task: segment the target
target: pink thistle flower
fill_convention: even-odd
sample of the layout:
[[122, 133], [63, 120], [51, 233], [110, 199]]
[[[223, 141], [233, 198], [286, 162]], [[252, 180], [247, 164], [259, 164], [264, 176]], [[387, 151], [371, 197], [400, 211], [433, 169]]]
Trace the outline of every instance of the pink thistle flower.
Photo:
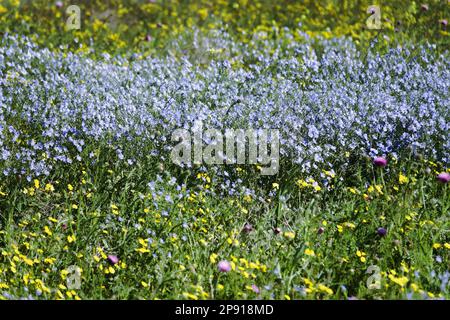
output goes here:
[[224, 272], [225, 273], [231, 271], [231, 265], [228, 261], [224, 260], [223, 260], [218, 263], [218, 269], [220, 272]]
[[374, 165], [378, 167], [385, 167], [387, 164], [387, 160], [385, 158], [381, 157], [375, 157], [375, 159], [373, 161]]
[[450, 180], [450, 174], [446, 172], [444, 172], [440, 173], [437, 177], [437, 180], [443, 183], [448, 183]]
[[109, 263], [111, 263], [113, 265], [117, 264], [119, 260], [119, 258], [115, 255], [108, 255], [107, 259]]

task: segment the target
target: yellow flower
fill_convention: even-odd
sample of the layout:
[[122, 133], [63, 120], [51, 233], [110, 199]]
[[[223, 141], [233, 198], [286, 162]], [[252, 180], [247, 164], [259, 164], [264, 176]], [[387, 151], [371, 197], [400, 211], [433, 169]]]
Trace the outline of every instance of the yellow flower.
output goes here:
[[135, 250], [141, 253], [148, 253], [151, 251], [146, 248], [141, 247], [141, 248]]
[[[10, 287], [5, 283], [1, 283], [0, 281], [0, 289], [7, 289]], [[1, 5], [0, 8], [1, 10]]]
[[407, 284], [409, 280], [408, 278], [403, 276], [404, 277], [395, 277], [394, 275], [390, 274], [389, 277], [389, 279], [398, 285], [402, 287], [403, 287]]
[[148, 246], [148, 241], [144, 240], [143, 238], [139, 238], [138, 241], [140, 245], [141, 243], [141, 246], [146, 247]]
[[434, 243], [433, 246], [434, 249], [438, 249], [442, 247], [443, 246], [439, 243]]
[[383, 194], [382, 189], [383, 186], [381, 185], [375, 185], [375, 188], [377, 192], [378, 193], [382, 195]]
[[417, 284], [413, 283], [410, 285], [411, 289], [415, 292], [418, 292], [419, 288], [419, 286]]
[[0, 5], [0, 14], [6, 13], [8, 11], [4, 6]]
[[19, 0], [11, 0], [10, 3], [13, 7], [17, 7], [19, 6], [21, 1]]
[[334, 178], [336, 175], [334, 172], [325, 170], [324, 173], [328, 176], [332, 178]]
[[74, 188], [73, 187], [71, 184], [67, 184], [69, 185], [67, 186], [69, 191], [73, 191]]
[[303, 280], [306, 286], [307, 285], [308, 287], [312, 287], [314, 285], [312, 281], [307, 278], [303, 278]]
[[309, 186], [309, 184], [305, 181], [300, 179], [300, 181], [299, 179], [296, 183], [300, 188], [304, 188]]
[[308, 249], [305, 249], [304, 253], [309, 256], [315, 256], [315, 252], [311, 249], [307, 248]]
[[69, 243], [71, 243], [75, 241], [76, 239], [75, 235], [71, 235], [67, 236], [67, 239]]
[[40, 183], [38, 179], [34, 179], [34, 183], [35, 189], [39, 189], [40, 185]]
[[294, 239], [295, 237], [295, 232], [290, 231], [286, 231], [285, 233], [284, 231], [284, 236], [289, 239]]
[[349, 190], [349, 191], [354, 194], [357, 194], [357, 190], [354, 188], [351, 187], [347, 189]]
[[200, 18], [204, 20], [208, 15], [208, 10], [205, 8], [198, 10], [198, 15], [199, 13]]
[[62, 290], [67, 290], [67, 287], [65, 285], [61, 284], [60, 285], [59, 283], [58, 288]]
[[366, 257], [365, 259], [366, 254], [365, 252], [358, 250], [357, 250], [356, 254], [360, 259], [360, 261], [364, 263], [366, 262]]
[[46, 227], [45, 225], [44, 230], [44, 234], [45, 232], [48, 236], [52, 236], [52, 233], [47, 225]]
[[195, 295], [190, 293], [184, 292], [183, 295], [186, 299], [197, 300], [198, 300], [198, 297]]
[[405, 176], [400, 173], [399, 178], [399, 183], [401, 184], [405, 184], [409, 182], [409, 181], [408, 177]]
[[316, 287], [320, 290], [319, 291], [329, 294], [327, 295], [331, 295], [333, 294], [333, 290], [326, 286], [322, 284], [320, 284]]
[[383, 187], [382, 185], [378, 185], [372, 186], [372, 185], [368, 187], [368, 193], [373, 193], [375, 190], [378, 194], [383, 195], [382, 189]]
[[345, 226], [351, 229], [355, 229], [356, 228], [355, 224], [348, 222], [347, 223], [346, 221]]
[[217, 260], [216, 260], [218, 256], [218, 255], [214, 253], [210, 255], [210, 262], [213, 264], [215, 264]]

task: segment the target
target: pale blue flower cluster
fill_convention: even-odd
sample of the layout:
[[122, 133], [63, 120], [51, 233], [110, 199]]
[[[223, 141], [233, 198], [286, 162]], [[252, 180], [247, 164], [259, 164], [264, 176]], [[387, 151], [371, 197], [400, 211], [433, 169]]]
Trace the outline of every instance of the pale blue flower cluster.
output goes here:
[[113, 58], [105, 55], [101, 62], [70, 53], [56, 53], [36, 47], [28, 39], [4, 36], [0, 49], [0, 169], [4, 176], [13, 174], [31, 176], [47, 175], [60, 163], [70, 164], [85, 159], [95, 160], [98, 149], [104, 147], [112, 149], [119, 160], [132, 165], [142, 156], [166, 157], [174, 144], [169, 140], [174, 129], [191, 127], [194, 121], [202, 119], [206, 128], [277, 128], [281, 135], [281, 156], [297, 164], [306, 172], [325, 167], [333, 168], [333, 164], [347, 152], [363, 156], [390, 155], [397, 157], [415, 152], [448, 164], [450, 152], [449, 125], [450, 117], [450, 61], [447, 54], [437, 54], [432, 46], [416, 48], [394, 48], [385, 54], [359, 52], [349, 39], [289, 41], [255, 39], [247, 44], [237, 44], [226, 38], [212, 42], [225, 48], [216, 59], [212, 52], [207, 63], [198, 64], [184, 57], [146, 58], [136, 55], [126, 58]]

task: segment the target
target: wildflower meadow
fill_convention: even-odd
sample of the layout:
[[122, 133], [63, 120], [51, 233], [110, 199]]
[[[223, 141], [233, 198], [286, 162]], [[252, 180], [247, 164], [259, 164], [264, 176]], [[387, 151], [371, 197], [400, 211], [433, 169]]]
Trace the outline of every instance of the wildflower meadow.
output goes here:
[[450, 295], [450, 44], [448, 25], [450, 1], [308, 1], [225, 0], [203, 1], [40, 1], [0, 0], [0, 299], [147, 299], [223, 300], [374, 299], [449, 299]]

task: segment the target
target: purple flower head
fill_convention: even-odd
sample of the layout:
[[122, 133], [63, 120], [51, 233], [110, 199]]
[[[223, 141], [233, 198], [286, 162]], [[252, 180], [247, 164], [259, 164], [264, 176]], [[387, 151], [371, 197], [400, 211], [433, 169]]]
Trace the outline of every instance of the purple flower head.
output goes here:
[[57, 1], [55, 4], [57, 8], [62, 8], [63, 6], [63, 2], [61, 1]]
[[323, 233], [325, 229], [323, 227], [319, 227], [318, 232], [317, 230], [318, 234], [322, 234]]
[[377, 234], [380, 236], [385, 236], [387, 234], [387, 230], [385, 228], [381, 227], [377, 229]]
[[251, 288], [253, 289], [251, 290], [258, 294], [260, 293], [260, 289], [254, 284], [252, 284]]
[[108, 255], [107, 259], [109, 263], [111, 263], [113, 265], [117, 264], [119, 260], [119, 258], [115, 255]]
[[387, 160], [385, 158], [381, 157], [375, 157], [375, 159], [373, 161], [374, 165], [378, 167], [385, 167], [387, 164]]
[[247, 223], [246, 223], [243, 228], [243, 230], [245, 233], [249, 233], [254, 230], [253, 229], [253, 228], [251, 224]]
[[218, 270], [221, 272], [226, 272], [224, 273], [231, 271], [231, 266], [229, 262], [225, 260], [223, 260], [218, 263]]
[[438, 181], [439, 181], [443, 183], [448, 183], [450, 180], [450, 174], [446, 172], [444, 172], [440, 173], [437, 177]]

